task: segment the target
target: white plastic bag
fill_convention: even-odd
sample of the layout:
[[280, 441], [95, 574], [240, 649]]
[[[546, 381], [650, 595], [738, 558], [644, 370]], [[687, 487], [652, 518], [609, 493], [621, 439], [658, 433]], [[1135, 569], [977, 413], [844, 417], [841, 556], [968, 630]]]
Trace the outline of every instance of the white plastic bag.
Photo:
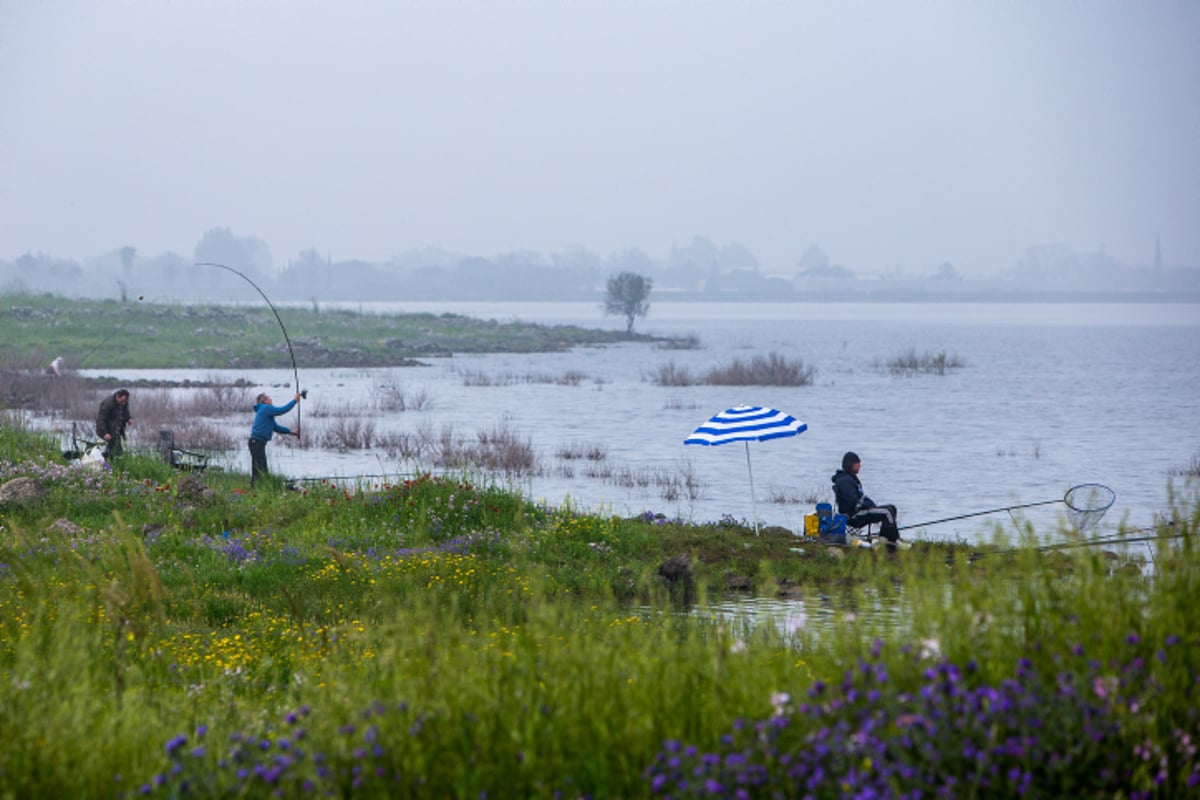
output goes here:
[[87, 466], [98, 468], [102, 468], [107, 464], [103, 453], [104, 447], [98, 444], [87, 449], [80, 459], [81, 463]]

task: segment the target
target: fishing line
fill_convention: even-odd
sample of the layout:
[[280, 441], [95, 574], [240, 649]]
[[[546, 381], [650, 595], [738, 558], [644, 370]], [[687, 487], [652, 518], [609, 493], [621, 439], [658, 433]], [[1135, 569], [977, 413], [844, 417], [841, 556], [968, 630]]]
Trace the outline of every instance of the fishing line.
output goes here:
[[[113, 330], [79, 359], [78, 365], [74, 367], [76, 370], [84, 368], [88, 359], [100, 349], [106, 345], [130, 323], [135, 317], [131, 310], [126, 317], [117, 328]], [[139, 295], [137, 299], [140, 303], [144, 298], [144, 296]]]
[[[196, 262], [195, 266], [209, 266], [223, 269], [236, 275], [244, 280], [253, 287], [268, 305], [275, 317], [282, 331], [288, 350], [293, 368], [296, 393], [300, 394], [302, 398], [307, 398], [307, 391], [300, 389], [297, 364], [292, 345], [285, 326], [276, 308], [261, 288], [252, 280], [242, 272], [226, 265], [214, 262]], [[296, 409], [297, 416], [296, 421], [297, 430], [302, 430], [300, 404], [297, 402]]]

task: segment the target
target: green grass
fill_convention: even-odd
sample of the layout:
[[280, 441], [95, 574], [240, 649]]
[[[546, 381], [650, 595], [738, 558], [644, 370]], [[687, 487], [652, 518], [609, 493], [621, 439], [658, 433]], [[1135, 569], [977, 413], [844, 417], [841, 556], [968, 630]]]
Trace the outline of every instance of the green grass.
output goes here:
[[[492, 485], [428, 476], [390, 486], [249, 491], [243, 474], [207, 474], [207, 496], [152, 459], [128, 456], [113, 473], [56, 464], [54, 443], [7, 418], [0, 426], [0, 484], [20, 475], [37, 479], [50, 493], [32, 506], [0, 508], [0, 798], [154, 796], [575, 797], [733, 796], [739, 777], [763, 781], [751, 796], [797, 796], [785, 764], [818, 757], [820, 736], [855, 735], [823, 756], [830, 778], [811, 793], [836, 798], [875, 775], [898, 791], [917, 780], [928, 792], [981, 763], [961, 755], [969, 743], [999, 767], [962, 785], [954, 796], [1012, 795], [1027, 780], [1027, 796], [1131, 797], [1144, 790], [1179, 797], [1200, 766], [1182, 737], [1200, 740], [1200, 620], [1193, 610], [1200, 579], [1196, 503], [1173, 510], [1184, 538], [1156, 543], [1153, 570], [1136, 570], [1091, 548], [1039, 553], [1032, 530], [971, 562], [962, 546], [924, 544], [894, 555], [866, 550], [838, 558], [812, 546], [797, 554], [790, 534], [729, 524], [662, 524], [541, 506]], [[825, 622], [797, 614], [781, 626], [708, 613], [729, 574], [746, 575], [764, 596], [786, 581], [829, 601]], [[686, 553], [695, 577], [687, 593], [658, 576], [659, 563]], [[967, 714], [957, 693], [995, 686], [998, 699]], [[1021, 711], [997, 717], [1003, 700]]]
[[[269, 306], [169, 305], [137, 301], [130, 302], [78, 300], [53, 295], [7, 294], [0, 297], [0, 340], [5, 341], [5, 358], [16, 363], [47, 364], [60, 354], [69, 368], [286, 368], [292, 364], [280, 326]], [[422, 358], [445, 356], [455, 353], [559, 351], [570, 347], [652, 338], [564, 325], [551, 326], [516, 322], [501, 323], [451, 314], [377, 314], [287, 307], [279, 310], [298, 363], [307, 367], [359, 367], [412, 365]]]

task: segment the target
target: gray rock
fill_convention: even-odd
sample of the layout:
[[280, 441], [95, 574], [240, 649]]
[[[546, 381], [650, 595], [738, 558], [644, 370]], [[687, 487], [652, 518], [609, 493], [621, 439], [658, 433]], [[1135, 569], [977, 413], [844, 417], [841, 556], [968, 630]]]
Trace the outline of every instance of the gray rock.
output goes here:
[[38, 481], [32, 478], [24, 477], [18, 477], [0, 485], [0, 507], [14, 508], [29, 505], [40, 501], [48, 494], [48, 490]]
[[201, 478], [193, 475], [185, 475], [177, 482], [177, 493], [180, 499], [188, 501], [209, 501], [216, 495], [204, 482]]
[[54, 531], [64, 533], [70, 535], [81, 535], [84, 531], [80, 526], [65, 518], [60, 518], [46, 528], [49, 531]]
[[672, 557], [661, 563], [658, 569], [658, 574], [670, 581], [677, 581], [679, 580], [690, 581], [693, 575], [690, 557], [686, 554], [676, 556]]

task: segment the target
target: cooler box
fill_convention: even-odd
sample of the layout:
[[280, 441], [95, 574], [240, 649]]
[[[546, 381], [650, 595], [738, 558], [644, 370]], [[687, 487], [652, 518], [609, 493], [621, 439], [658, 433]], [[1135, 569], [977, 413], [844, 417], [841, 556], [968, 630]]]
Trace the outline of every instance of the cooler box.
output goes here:
[[846, 543], [846, 524], [847, 518], [845, 514], [835, 514], [830, 517], [823, 517], [819, 519], [819, 538], [823, 541], [834, 543], [842, 544]]

